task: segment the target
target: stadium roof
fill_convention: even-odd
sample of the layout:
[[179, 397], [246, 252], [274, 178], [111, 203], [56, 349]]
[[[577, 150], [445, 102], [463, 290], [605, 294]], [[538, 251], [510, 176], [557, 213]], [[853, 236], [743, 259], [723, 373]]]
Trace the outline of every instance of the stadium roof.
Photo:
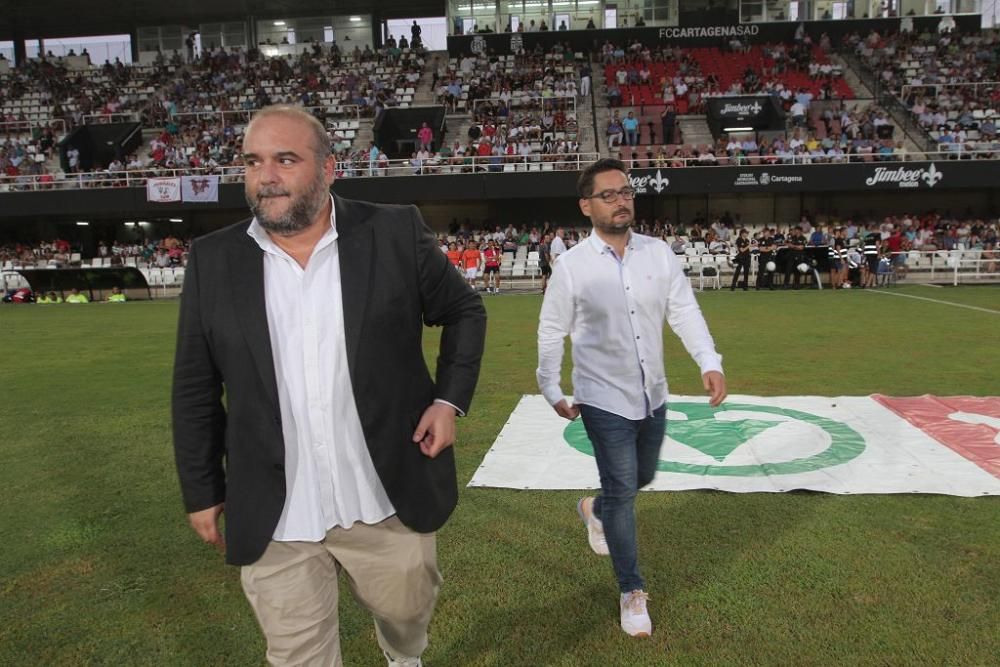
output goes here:
[[13, 39], [16, 33], [19, 38], [60, 37], [130, 33], [136, 26], [177, 25], [195, 26], [202, 23], [253, 16], [259, 19], [352, 14], [372, 14], [376, 21], [382, 19], [445, 15], [445, 0], [215, 0], [209, 3], [202, 0], [96, 0], [0, 0], [0, 40]]

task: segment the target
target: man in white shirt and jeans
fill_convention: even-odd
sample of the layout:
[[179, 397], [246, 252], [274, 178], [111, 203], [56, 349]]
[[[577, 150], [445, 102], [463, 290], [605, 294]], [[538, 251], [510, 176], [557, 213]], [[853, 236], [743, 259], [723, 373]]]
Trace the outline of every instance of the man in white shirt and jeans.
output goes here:
[[[566, 252], [553, 267], [553, 274], [544, 297], [538, 332], [539, 364], [536, 375], [540, 389], [559, 416], [572, 420], [580, 415], [595, 453], [601, 484], [600, 495], [579, 500], [578, 511], [587, 528], [590, 547], [600, 555], [609, 555], [620, 587], [620, 616], [622, 629], [631, 636], [644, 637], [652, 633], [644, 581], [638, 567], [634, 500], [638, 490], [653, 480], [665, 431], [667, 388], [663, 362], [662, 323], [666, 320], [700, 368], [711, 406], [719, 406], [726, 396], [726, 383], [715, 345], [679, 261], [665, 242], [629, 231], [634, 221], [634, 194], [623, 162], [604, 158], [585, 169], [578, 182], [580, 210], [592, 220], [594, 234]], [[559, 381], [565, 336], [571, 336], [573, 360], [573, 404], [564, 396]]]

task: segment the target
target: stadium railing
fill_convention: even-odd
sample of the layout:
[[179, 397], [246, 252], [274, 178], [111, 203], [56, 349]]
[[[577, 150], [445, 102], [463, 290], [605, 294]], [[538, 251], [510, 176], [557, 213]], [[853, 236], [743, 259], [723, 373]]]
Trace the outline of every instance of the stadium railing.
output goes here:
[[1000, 90], [1000, 81], [988, 81], [986, 82], [966, 82], [948, 83], [904, 84], [900, 90], [900, 97], [904, 100], [910, 100], [915, 93], [929, 94], [932, 99], [938, 97], [942, 91], [961, 90], [972, 90], [975, 99], [990, 97], [995, 91]]
[[[407, 159], [389, 160], [383, 163], [372, 163], [367, 160], [346, 160], [338, 163], [338, 178], [380, 177], [472, 173], [494, 173], [564, 171], [578, 171], [601, 156], [596, 153], [579, 153], [570, 155], [536, 154], [525, 156], [462, 156], [431, 159], [418, 166]], [[202, 175], [219, 175], [222, 183], [239, 183], [243, 181], [244, 166], [229, 167], [164, 169], [153, 167], [137, 170], [105, 171], [69, 174], [64, 178], [52, 179], [52, 175], [0, 177], [0, 192], [15, 192], [134, 187], [145, 187], [149, 179]]]
[[130, 112], [102, 113], [94, 114], [87, 114], [83, 116], [83, 124], [107, 124], [125, 122], [141, 122], [141, 115], [139, 111], [132, 111]]
[[[533, 153], [525, 156], [462, 156], [433, 158], [416, 167], [409, 159], [388, 160], [380, 166], [365, 159], [359, 160], [349, 159], [338, 163], [338, 172], [342, 178], [407, 176], [420, 175], [449, 175], [465, 173], [498, 173], [561, 171], [577, 171], [601, 157], [599, 153], [581, 153], [566, 155]], [[222, 183], [238, 183], [243, 181], [243, 165], [213, 168], [168, 168], [148, 167], [136, 170], [85, 172], [85, 173], [0, 176], [0, 193], [105, 188], [144, 187], [149, 179], [202, 175], [220, 175]], [[897, 156], [864, 155], [844, 156], [840, 162], [817, 162], [815, 157], [802, 155], [780, 158], [772, 156], [742, 158], [739, 162], [727, 157], [718, 157], [717, 162], [709, 163], [694, 157], [675, 156], [662, 159], [625, 159], [626, 164], [635, 169], [735, 167], [763, 166], [770, 167], [840, 164], [853, 163], [881, 164], [887, 162], [901, 162]], [[904, 162], [954, 159], [955, 151], [938, 152], [909, 152]], [[976, 162], [992, 162], [1000, 159], [995, 152], [986, 157], [976, 157]]]
[[[526, 92], [515, 91], [507, 103], [508, 109], [515, 111], [532, 110], [530, 111], [559, 110], [575, 114], [577, 109], [576, 98], [571, 96], [552, 96], [548, 97], [538, 96], [533, 96]], [[498, 92], [497, 95], [486, 98], [479, 98], [472, 100], [471, 107], [473, 115], [480, 111], [480, 107], [496, 105], [503, 101]]]
[[[229, 125], [246, 125], [252, 116], [259, 109], [197, 111], [181, 112], [174, 113], [172, 117], [182, 121], [189, 119], [200, 120], [217, 120], [223, 128]], [[361, 116], [359, 105], [332, 105], [302, 107], [303, 110], [314, 113], [318, 112], [327, 117], [332, 116], [351, 118], [359, 121]]]
[[30, 134], [37, 130], [40, 134], [46, 129], [52, 128], [56, 136], [61, 136], [66, 134], [66, 123], [64, 119], [50, 118], [40, 120], [24, 120], [6, 121], [0, 122], [0, 136], [7, 136], [17, 134]]
[[938, 144], [938, 151], [946, 155], [951, 159], [973, 159], [994, 158], [1000, 155], [1000, 140], [996, 141], [975, 141], [963, 143], [942, 143]]

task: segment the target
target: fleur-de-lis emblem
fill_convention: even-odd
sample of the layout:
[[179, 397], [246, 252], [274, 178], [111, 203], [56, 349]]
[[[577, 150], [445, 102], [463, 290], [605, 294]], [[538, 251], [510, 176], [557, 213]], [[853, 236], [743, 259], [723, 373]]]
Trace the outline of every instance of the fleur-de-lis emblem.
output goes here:
[[760, 112], [762, 110], [762, 106], [758, 101], [754, 101], [753, 105], [750, 107], [752, 111], [756, 114]]
[[922, 174], [921, 178], [926, 182], [929, 187], [934, 187], [937, 183], [943, 179], [943, 173], [937, 170], [935, 164], [932, 162], [928, 169]]
[[668, 187], [669, 183], [669, 179], [662, 176], [661, 171], [658, 169], [654, 178], [649, 181], [650, 184], [658, 194]]

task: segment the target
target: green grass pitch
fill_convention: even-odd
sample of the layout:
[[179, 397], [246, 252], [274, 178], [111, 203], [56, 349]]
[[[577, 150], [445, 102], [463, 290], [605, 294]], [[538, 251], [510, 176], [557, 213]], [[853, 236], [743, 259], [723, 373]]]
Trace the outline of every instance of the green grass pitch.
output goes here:
[[[641, 494], [638, 501], [640, 556], [650, 593], [655, 632], [649, 640], [630, 640], [617, 627], [617, 592], [609, 562], [590, 553], [574, 507], [578, 493], [464, 488], [521, 395], [535, 392], [535, 336], [539, 296], [485, 296], [490, 318], [486, 355], [472, 412], [460, 422], [457, 449], [460, 503], [439, 537], [439, 562], [445, 578], [424, 660], [429, 667], [745, 665], [997, 665], [1000, 656], [1000, 498], [691, 492]], [[171, 301], [117, 305], [0, 307], [2, 418], [0, 489], [3, 510], [0, 555], [0, 665], [263, 665], [264, 644], [233, 569], [189, 530], [180, 501], [170, 446], [169, 395], [177, 303]], [[725, 364], [730, 392], [761, 395], [1000, 394], [1000, 313], [855, 290], [847, 292], [704, 293], [698, 296]], [[371, 622], [344, 590], [340, 609], [344, 659], [349, 666], [383, 666]], [[1000, 287], [937, 288], [912, 286], [890, 291], [1000, 311]], [[695, 366], [667, 330], [667, 363], [672, 393], [702, 394]], [[438, 332], [428, 329], [425, 352], [433, 364]]]

